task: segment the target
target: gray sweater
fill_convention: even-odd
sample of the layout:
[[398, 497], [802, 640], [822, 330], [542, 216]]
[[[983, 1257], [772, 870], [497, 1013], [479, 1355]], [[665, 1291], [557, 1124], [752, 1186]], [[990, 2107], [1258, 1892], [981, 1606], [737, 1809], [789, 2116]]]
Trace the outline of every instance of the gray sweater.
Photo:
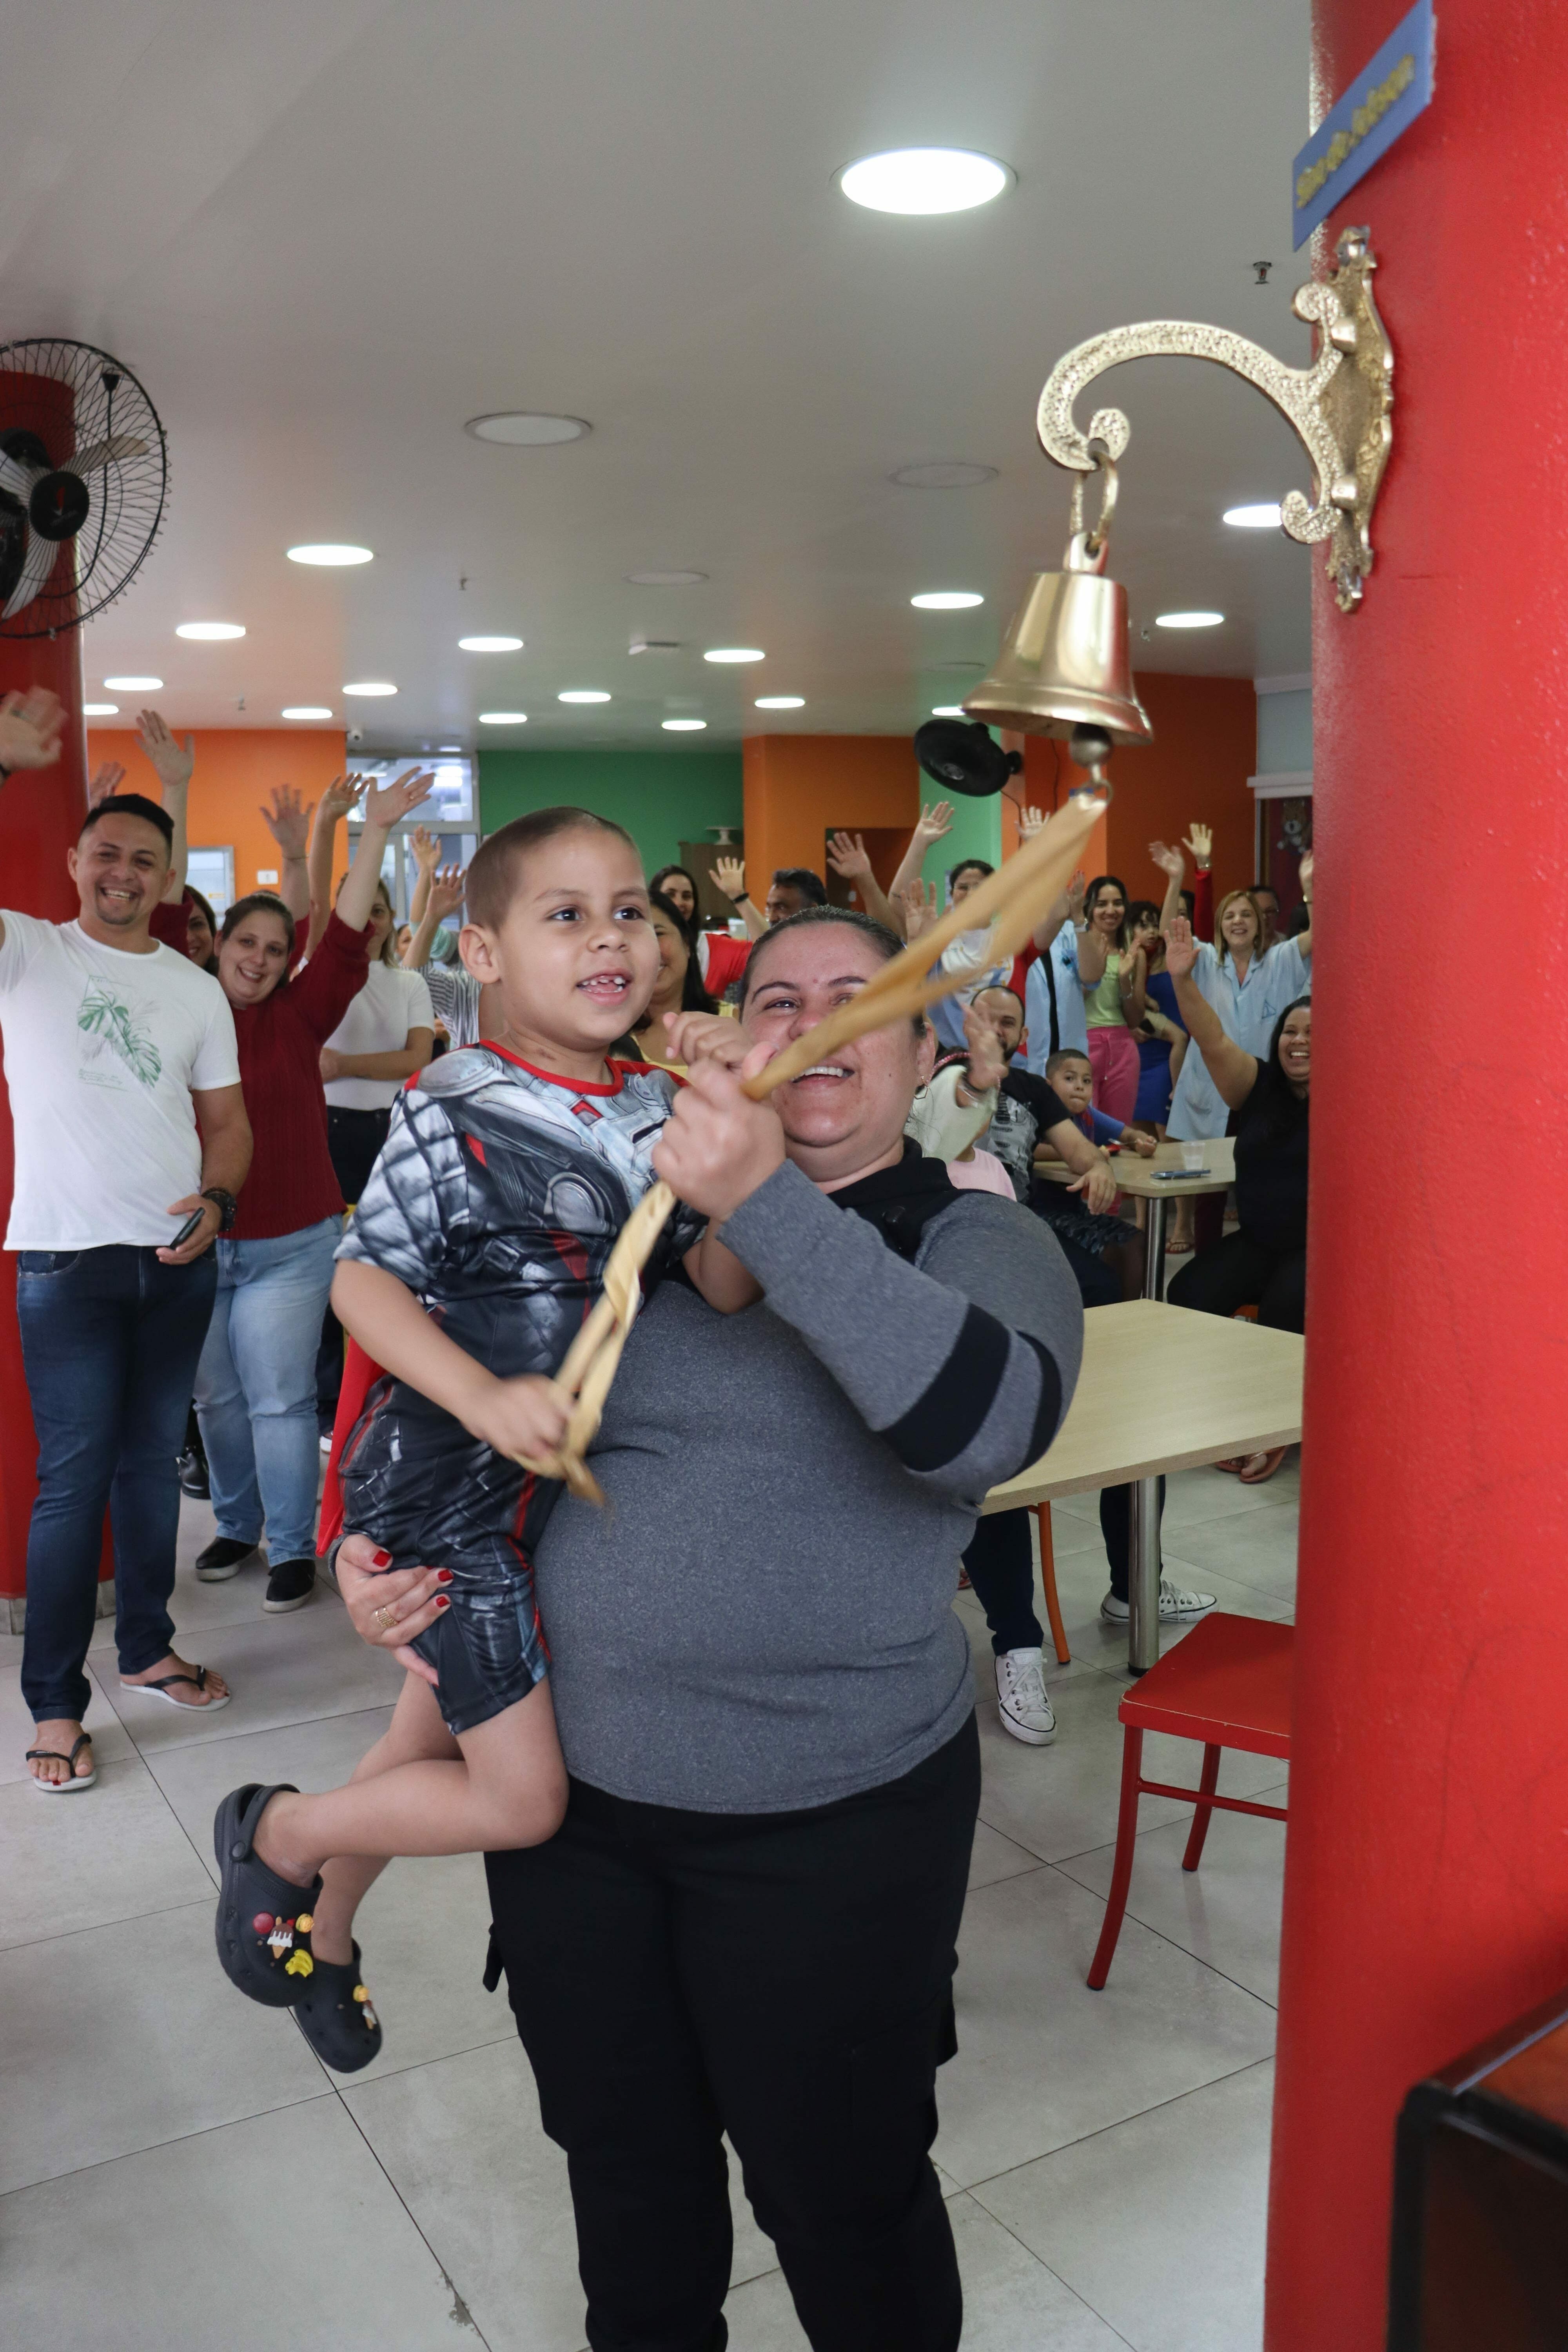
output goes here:
[[543, 1533], [535, 1567], [561, 1738], [572, 1774], [615, 1795], [688, 1811], [760, 1813], [820, 1805], [900, 1777], [957, 1732], [973, 1706], [968, 1643], [952, 1605], [959, 1560], [985, 1491], [1043, 1453], [1070, 1400], [1081, 1357], [1082, 1313], [1077, 1286], [1049, 1230], [1024, 1208], [970, 1192], [925, 1224], [913, 1263], [786, 1163], [740, 1208], [722, 1236], [764, 1286], [764, 1302], [735, 1317], [716, 1314], [684, 1283], [666, 1281], [632, 1329], [591, 1460], [609, 1508], [561, 1497]]

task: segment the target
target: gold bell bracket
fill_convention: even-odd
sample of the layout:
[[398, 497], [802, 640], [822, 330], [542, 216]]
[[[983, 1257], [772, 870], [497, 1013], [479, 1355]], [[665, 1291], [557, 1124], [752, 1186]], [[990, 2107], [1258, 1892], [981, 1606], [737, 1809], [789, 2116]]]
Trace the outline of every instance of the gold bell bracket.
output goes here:
[[1194, 357], [1223, 365], [1259, 388], [1293, 426], [1316, 469], [1315, 502], [1292, 489], [1281, 500], [1281, 528], [1299, 542], [1329, 541], [1326, 562], [1341, 610], [1354, 612], [1374, 560], [1370, 524], [1392, 444], [1393, 350], [1374, 301], [1371, 275], [1377, 266], [1365, 227], [1345, 229], [1337, 242], [1337, 268], [1327, 280], [1310, 280], [1294, 293], [1294, 312], [1318, 328], [1318, 350], [1309, 369], [1292, 369], [1247, 338], [1199, 321], [1159, 320], [1120, 327], [1081, 343], [1058, 362], [1041, 393], [1037, 414], [1038, 438], [1053, 461], [1081, 475], [1096, 470], [1098, 443], [1116, 460], [1131, 438], [1128, 418], [1114, 407], [1095, 411], [1087, 433], [1079, 432], [1071, 415], [1079, 393], [1100, 373], [1131, 360], [1163, 356]]

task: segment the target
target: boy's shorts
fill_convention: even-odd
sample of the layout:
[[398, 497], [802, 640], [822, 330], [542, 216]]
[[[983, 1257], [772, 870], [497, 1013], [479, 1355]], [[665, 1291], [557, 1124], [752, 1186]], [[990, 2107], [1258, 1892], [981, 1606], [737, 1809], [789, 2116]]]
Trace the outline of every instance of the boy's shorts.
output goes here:
[[416, 1544], [394, 1540], [378, 1526], [374, 1540], [393, 1552], [395, 1566], [446, 1567], [453, 1580], [444, 1590], [449, 1604], [410, 1645], [437, 1674], [437, 1699], [447, 1728], [455, 1737], [488, 1721], [521, 1700], [549, 1674], [549, 1659], [535, 1601], [532, 1569], [520, 1560], [515, 1570], [500, 1572], [493, 1559], [466, 1565], [460, 1559], [430, 1557]]

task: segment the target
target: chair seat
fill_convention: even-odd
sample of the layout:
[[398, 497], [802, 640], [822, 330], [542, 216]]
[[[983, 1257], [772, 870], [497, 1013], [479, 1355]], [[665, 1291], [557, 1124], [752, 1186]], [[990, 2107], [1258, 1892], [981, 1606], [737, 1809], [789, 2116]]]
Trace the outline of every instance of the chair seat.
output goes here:
[[1118, 1714], [1123, 1724], [1222, 1747], [1288, 1759], [1290, 1752], [1290, 1687], [1294, 1630], [1292, 1626], [1216, 1612], [1205, 1617], [1149, 1670], [1121, 1700]]

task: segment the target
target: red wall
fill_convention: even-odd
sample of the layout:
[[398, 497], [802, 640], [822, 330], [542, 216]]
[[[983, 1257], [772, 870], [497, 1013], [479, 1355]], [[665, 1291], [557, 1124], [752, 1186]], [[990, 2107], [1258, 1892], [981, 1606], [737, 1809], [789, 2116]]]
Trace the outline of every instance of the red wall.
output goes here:
[[[1371, 224], [1381, 306], [1396, 352], [1395, 446], [1373, 528], [1378, 559], [1357, 614], [1338, 613], [1315, 556], [1316, 1039], [1303, 1507], [1267, 2330], [1269, 2352], [1371, 2352], [1384, 2343], [1393, 2130], [1405, 2088], [1560, 1989], [1568, 1978], [1568, 1638], [1561, 1569], [1568, 1546], [1564, 1312], [1568, 1300], [1568, 997], [1553, 978], [1568, 872], [1568, 708], [1560, 677], [1568, 625], [1568, 376], [1563, 348], [1568, 46], [1560, 0], [1440, 0], [1436, 100], [1330, 222]], [[1314, 0], [1322, 88], [1338, 93], [1403, 16], [1408, 0]], [[1487, 747], [1480, 793], [1462, 745]]]

